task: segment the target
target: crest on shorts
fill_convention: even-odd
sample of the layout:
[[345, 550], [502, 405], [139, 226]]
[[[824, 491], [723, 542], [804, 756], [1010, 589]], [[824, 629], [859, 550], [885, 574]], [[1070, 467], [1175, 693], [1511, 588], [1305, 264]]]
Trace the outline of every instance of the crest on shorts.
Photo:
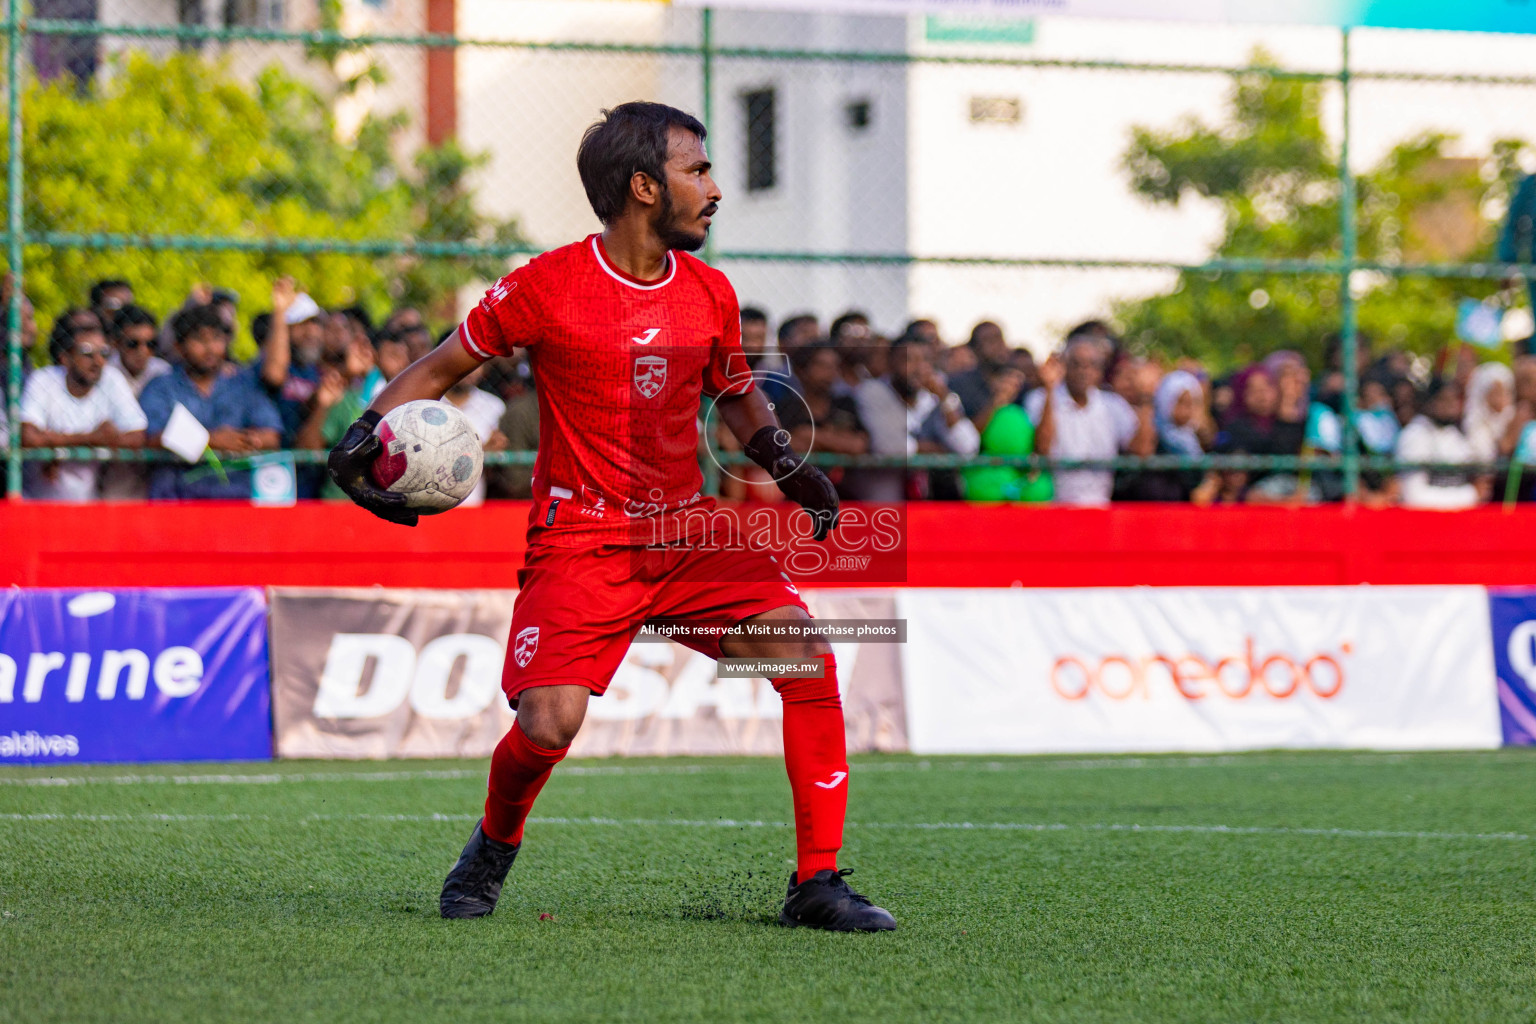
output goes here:
[[636, 358], [634, 365], [634, 383], [640, 394], [647, 399], [654, 398], [662, 389], [666, 380], [667, 362], [666, 358], [657, 356], [641, 356]]
[[516, 637], [513, 655], [517, 665], [521, 668], [526, 668], [536, 652], [539, 638], [539, 627], [533, 626], [521, 630]]

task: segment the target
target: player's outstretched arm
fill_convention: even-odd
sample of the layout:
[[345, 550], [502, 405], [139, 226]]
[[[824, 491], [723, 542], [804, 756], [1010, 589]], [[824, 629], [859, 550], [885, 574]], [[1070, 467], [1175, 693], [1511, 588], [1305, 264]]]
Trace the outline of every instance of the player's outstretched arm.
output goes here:
[[776, 482], [785, 496], [801, 505], [812, 517], [815, 524], [814, 540], [823, 541], [837, 525], [839, 501], [835, 487], [820, 469], [806, 462], [789, 447], [790, 436], [779, 424], [763, 392], [756, 388], [745, 395], [723, 396], [716, 403], [722, 420], [743, 444], [744, 453], [767, 472]]
[[415, 400], [439, 400], [446, 391], [478, 366], [478, 361], [461, 345], [456, 334], [400, 373], [375, 399], [368, 408], [348, 429], [328, 457], [328, 472], [333, 481], [359, 506], [388, 521], [407, 526], [415, 526], [419, 515], [406, 507], [404, 496], [377, 487], [369, 477], [370, 470], [384, 446], [375, 431], [382, 417], [395, 408]]

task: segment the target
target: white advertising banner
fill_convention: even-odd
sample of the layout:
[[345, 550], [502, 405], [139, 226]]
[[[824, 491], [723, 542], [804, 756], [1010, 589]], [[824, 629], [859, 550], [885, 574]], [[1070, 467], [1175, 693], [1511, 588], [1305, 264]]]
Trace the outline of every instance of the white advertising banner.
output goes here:
[[1352, 587], [1344, 588], [1165, 588], [1054, 590], [910, 590], [897, 593], [897, 614], [909, 624], [903, 659], [910, 748], [915, 753], [1009, 753], [1207, 751], [1279, 748], [1425, 749], [1498, 747], [1501, 740], [1486, 591], [1479, 587]]

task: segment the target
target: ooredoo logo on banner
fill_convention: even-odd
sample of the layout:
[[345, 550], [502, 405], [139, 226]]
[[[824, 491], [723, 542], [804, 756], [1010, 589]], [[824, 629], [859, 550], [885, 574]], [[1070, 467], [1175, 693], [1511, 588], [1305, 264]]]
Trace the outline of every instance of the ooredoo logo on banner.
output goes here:
[[1241, 750], [1279, 747], [1409, 749], [1491, 747], [1500, 741], [1486, 594], [1481, 588], [1355, 588], [907, 591], [898, 596], [898, 613], [909, 621], [905, 663], [910, 739], [914, 752], [1123, 752]]

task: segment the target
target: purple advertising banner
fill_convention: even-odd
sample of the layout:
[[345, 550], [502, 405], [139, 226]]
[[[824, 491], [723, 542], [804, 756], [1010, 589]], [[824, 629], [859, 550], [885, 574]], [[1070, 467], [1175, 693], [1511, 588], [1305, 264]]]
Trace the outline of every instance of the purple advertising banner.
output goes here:
[[1503, 740], [1505, 745], [1536, 745], [1536, 591], [1524, 589], [1514, 590], [1492, 589], [1490, 593], [1490, 616]]
[[0, 764], [19, 763], [266, 759], [272, 757], [265, 594], [258, 588], [158, 588], [117, 590], [38, 589], [0, 591]]

